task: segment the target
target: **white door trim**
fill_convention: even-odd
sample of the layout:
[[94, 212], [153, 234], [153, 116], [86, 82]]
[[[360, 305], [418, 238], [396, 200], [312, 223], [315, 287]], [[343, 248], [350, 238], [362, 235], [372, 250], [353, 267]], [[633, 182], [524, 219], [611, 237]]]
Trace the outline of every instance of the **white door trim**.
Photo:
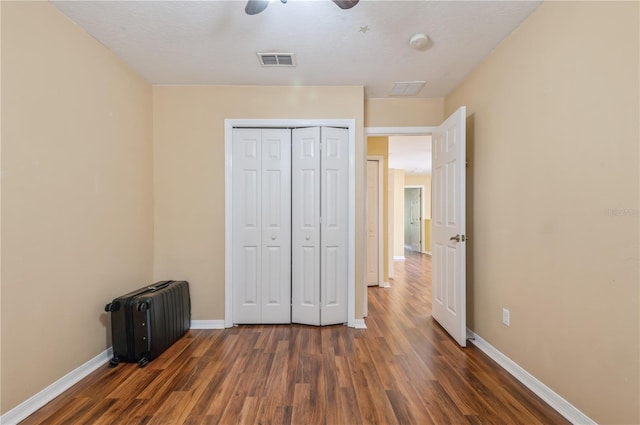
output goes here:
[[407, 135], [427, 135], [431, 134], [434, 130], [438, 128], [437, 126], [426, 126], [422, 127], [364, 127], [365, 137], [372, 136], [384, 136]]
[[384, 266], [383, 243], [383, 204], [384, 206], [383, 197], [384, 195], [383, 190], [384, 156], [380, 155], [367, 155], [367, 161], [374, 161], [378, 162], [378, 251], [379, 255], [378, 266], [378, 281], [379, 286], [383, 287], [387, 285], [384, 280]]
[[348, 326], [353, 328], [357, 325], [355, 317], [355, 136], [356, 132], [355, 119], [313, 119], [309, 120], [299, 119], [224, 119], [225, 159], [225, 328], [233, 327], [233, 318], [232, 251], [233, 226], [232, 215], [232, 128], [237, 127], [260, 128], [290, 128], [312, 126], [343, 127], [348, 129], [349, 149], [348, 191], [349, 195], [348, 206], [348, 277], [347, 310]]
[[[367, 161], [373, 161], [377, 162], [378, 176], [378, 193], [377, 197], [378, 201], [378, 252], [378, 287], [389, 287], [389, 283], [384, 281], [384, 262], [383, 241], [384, 237], [383, 232], [383, 196], [384, 190], [383, 186], [384, 156], [380, 155], [367, 155]], [[363, 317], [368, 317], [368, 280], [363, 289], [364, 296], [363, 299]], [[369, 216], [367, 212], [365, 215], [368, 219]], [[365, 202], [365, 206], [368, 206], [368, 202]], [[365, 244], [365, 248], [368, 248], [368, 244]], [[368, 254], [366, 254], [364, 258], [368, 258]]]

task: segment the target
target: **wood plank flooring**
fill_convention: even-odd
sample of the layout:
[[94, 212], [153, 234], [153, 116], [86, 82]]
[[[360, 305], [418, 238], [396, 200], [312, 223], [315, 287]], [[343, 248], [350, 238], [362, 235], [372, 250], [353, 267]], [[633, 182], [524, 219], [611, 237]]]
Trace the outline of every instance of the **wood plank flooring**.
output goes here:
[[243, 326], [223, 330], [192, 330], [161, 356], [142, 369], [132, 364], [122, 364], [115, 369], [101, 368], [25, 420], [21, 424], [164, 424], [169, 425], [266, 424], [564, 424], [568, 422], [472, 345], [462, 350], [431, 317], [431, 259], [425, 255], [407, 252], [405, 263], [397, 263], [391, 289], [369, 287], [369, 314], [366, 330], [351, 329], [345, 326], [315, 327], [296, 325]]

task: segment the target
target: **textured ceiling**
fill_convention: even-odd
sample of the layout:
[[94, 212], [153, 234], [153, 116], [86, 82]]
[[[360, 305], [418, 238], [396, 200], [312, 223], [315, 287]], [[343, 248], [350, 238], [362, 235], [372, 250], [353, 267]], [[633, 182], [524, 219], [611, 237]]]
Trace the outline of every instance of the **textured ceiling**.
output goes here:
[[[290, 0], [285, 5], [278, 1], [271, 2], [265, 11], [255, 16], [245, 15], [243, 1], [77, 1], [51, 1], [56, 7], [112, 51], [152, 84], [281, 85], [364, 85], [367, 98], [388, 97], [394, 81], [424, 80], [427, 84], [417, 97], [441, 97], [446, 95], [539, 5], [542, 1], [385, 1], [363, 0], [351, 10], [342, 10], [329, 0]], [[256, 52], [295, 52], [297, 64], [296, 68], [265, 68], [258, 63]], [[411, 49], [407, 42], [416, 32], [424, 32], [432, 39], [425, 51]]]

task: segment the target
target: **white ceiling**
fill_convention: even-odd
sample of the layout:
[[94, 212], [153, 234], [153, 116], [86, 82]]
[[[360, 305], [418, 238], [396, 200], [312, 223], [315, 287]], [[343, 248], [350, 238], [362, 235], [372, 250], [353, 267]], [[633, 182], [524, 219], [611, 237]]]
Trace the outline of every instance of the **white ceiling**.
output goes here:
[[[281, 85], [364, 85], [367, 98], [388, 97], [394, 81], [426, 80], [426, 87], [417, 95], [424, 98], [445, 96], [543, 1], [385, 1], [363, 0], [350, 10], [342, 10], [329, 0], [290, 0], [285, 5], [278, 1], [271, 2], [265, 11], [255, 16], [245, 15], [245, 1], [76, 1], [51, 1], [57, 8], [112, 51], [152, 84]], [[297, 64], [296, 68], [266, 68], [259, 65], [256, 52], [295, 52]], [[425, 32], [431, 40], [426, 51], [412, 50], [407, 41], [417, 32]]]
[[426, 136], [389, 136], [389, 159], [388, 157], [389, 168], [399, 169], [403, 169], [406, 174], [431, 174], [431, 154], [432, 150], [431, 135]]

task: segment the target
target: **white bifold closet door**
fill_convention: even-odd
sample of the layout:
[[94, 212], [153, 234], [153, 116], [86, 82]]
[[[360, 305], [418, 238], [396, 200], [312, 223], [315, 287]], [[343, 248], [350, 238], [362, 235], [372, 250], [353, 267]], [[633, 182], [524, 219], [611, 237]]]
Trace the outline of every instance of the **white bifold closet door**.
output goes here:
[[233, 277], [234, 323], [291, 323], [291, 133], [289, 129], [233, 129], [232, 168], [233, 190]]
[[319, 325], [327, 325], [347, 322], [347, 294], [348, 194], [348, 133], [346, 129], [322, 127], [292, 129], [292, 322]]
[[234, 129], [232, 153], [233, 266], [233, 321], [238, 324], [261, 323], [298, 323], [314, 325], [327, 325], [347, 322], [348, 220], [348, 130], [339, 128], [314, 127], [295, 129]]

